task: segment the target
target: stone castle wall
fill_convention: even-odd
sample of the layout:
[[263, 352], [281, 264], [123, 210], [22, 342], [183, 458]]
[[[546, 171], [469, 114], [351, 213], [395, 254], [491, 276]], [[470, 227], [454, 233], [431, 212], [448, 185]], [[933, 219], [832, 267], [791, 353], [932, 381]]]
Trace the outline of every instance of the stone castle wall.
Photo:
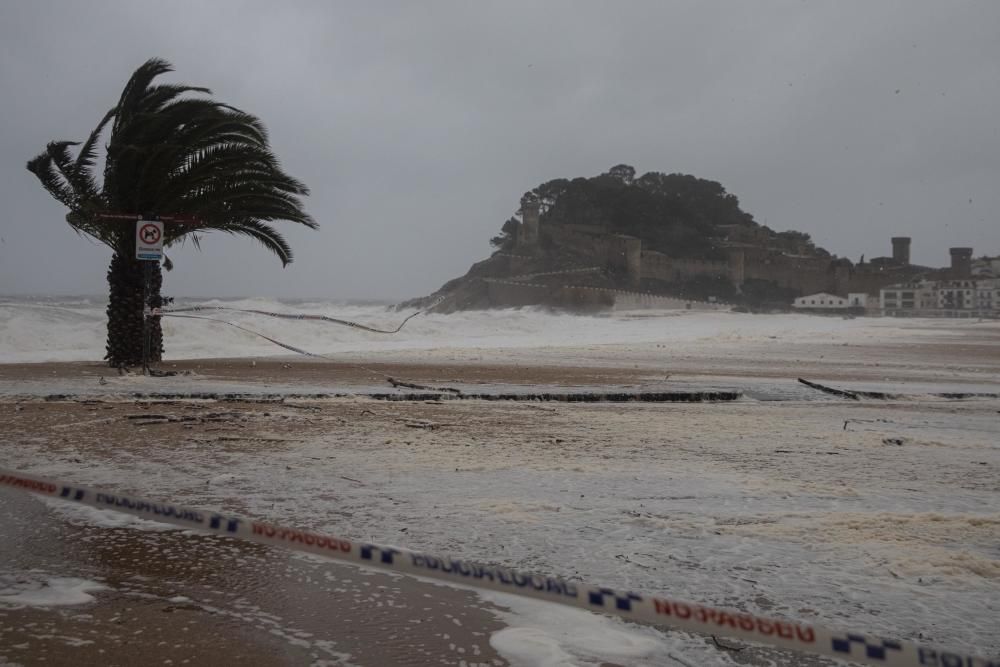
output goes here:
[[570, 227], [580, 227], [565, 225], [545, 225], [542, 232], [543, 236], [551, 240], [556, 246], [566, 248], [575, 252], [604, 260], [608, 254], [608, 235], [579, 231]]
[[621, 310], [661, 309], [666, 310], [728, 310], [730, 304], [694, 301], [646, 293], [625, 291], [615, 291], [614, 310]]
[[641, 239], [618, 234], [609, 236], [607, 242], [606, 259], [608, 267], [626, 275], [630, 284], [637, 287], [641, 279], [642, 262], [641, 255]]
[[614, 303], [613, 295], [603, 291], [568, 286], [560, 287], [542, 284], [519, 282], [508, 280], [486, 279], [488, 298], [491, 307], [516, 307], [542, 305], [571, 308], [575, 310], [599, 310], [613, 307]]
[[492, 307], [515, 307], [542, 305], [588, 310], [596, 310], [612, 308], [616, 310], [661, 309], [692, 310], [724, 310], [729, 308], [728, 304], [693, 301], [643, 292], [586, 286], [556, 286], [497, 279], [485, 279], [489, 302]]
[[642, 251], [641, 256], [641, 278], [646, 279], [654, 279], [666, 282], [674, 282], [686, 280], [695, 277], [707, 276], [712, 278], [720, 277], [732, 280], [734, 272], [730, 261], [673, 258], [657, 251]]
[[[751, 243], [738, 243], [728, 249], [729, 259], [723, 260], [677, 258], [652, 250], [643, 250], [641, 239], [623, 235], [611, 234], [599, 224], [539, 224], [533, 216], [529, 226], [537, 228], [519, 233], [517, 253], [527, 258], [536, 257], [540, 247], [535, 236], [560, 248], [592, 258], [606, 268], [626, 277], [629, 285], [638, 286], [644, 278], [670, 283], [706, 277], [728, 279], [738, 290], [747, 279], [767, 281], [802, 294], [829, 292], [845, 296], [850, 292], [877, 294], [880, 288], [902, 280], [915, 270], [903, 265], [892, 271], [875, 271], [864, 265], [853, 267], [848, 263], [838, 263], [826, 257], [792, 255]], [[523, 263], [511, 257], [511, 274], [517, 274], [517, 266]]]
[[909, 269], [909, 267], [900, 267], [895, 270], [880, 270], [863, 265], [850, 271], [850, 275], [847, 282], [848, 286], [846, 292], [861, 292], [874, 295], [879, 294], [880, 290], [889, 285], [908, 282], [917, 274], [916, 270]]
[[744, 280], [756, 279], [774, 282], [780, 287], [795, 290], [803, 294], [815, 293], [824, 291], [835, 292], [834, 274], [830, 266], [830, 261], [822, 258], [798, 258], [779, 255], [773, 257], [748, 259], [744, 265]]
[[494, 279], [486, 279], [488, 299], [491, 307], [518, 307], [542, 304], [547, 302], [550, 291], [549, 286], [527, 283], [523, 283]]
[[491, 260], [498, 266], [504, 266], [507, 275], [522, 273], [523, 272], [536, 264], [538, 260], [537, 256], [498, 252], [491, 256]]

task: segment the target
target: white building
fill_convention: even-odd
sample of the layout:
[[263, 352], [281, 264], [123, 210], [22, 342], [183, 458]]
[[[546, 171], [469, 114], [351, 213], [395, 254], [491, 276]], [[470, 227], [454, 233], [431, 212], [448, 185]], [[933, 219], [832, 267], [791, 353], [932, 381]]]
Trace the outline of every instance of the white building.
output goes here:
[[[846, 298], [838, 295], [823, 292], [796, 298], [792, 304], [794, 309], [802, 311], [829, 312], [841, 312], [862, 313], [869, 308], [869, 296], [865, 293], [849, 293]], [[879, 309], [876, 303], [875, 310]]]
[[847, 299], [849, 308], [856, 309], [867, 309], [869, 297], [867, 293], [849, 293]]
[[1000, 279], [969, 279], [925, 281], [887, 286], [880, 291], [880, 304], [883, 315], [892, 316], [959, 317], [1000, 317]]
[[936, 288], [937, 282], [922, 280], [914, 283], [891, 285], [880, 290], [880, 307], [884, 315], [899, 316], [911, 316], [924, 315], [928, 311], [936, 311], [939, 305], [939, 298]]
[[[989, 281], [978, 281], [976, 296], [976, 308], [981, 311], [987, 311], [1000, 312], [1000, 279], [996, 279]], [[991, 285], [983, 283], [993, 283]]]
[[977, 280], [964, 280], [943, 281], [937, 285], [938, 309], [960, 311], [974, 309], [976, 302]]
[[835, 295], [827, 293], [819, 293], [796, 298], [793, 303], [793, 308], [803, 310], [822, 310], [826, 311], [835, 310], [844, 310], [848, 308], [848, 299]]
[[1000, 278], [1000, 257], [983, 257], [981, 258], [972, 260], [971, 267], [971, 272], [973, 277], [978, 279], [987, 278]]
[[830, 312], [864, 311], [868, 306], [869, 296], [865, 293], [850, 293], [846, 298], [838, 295], [827, 293], [819, 293], [796, 298], [793, 303], [793, 308], [798, 310], [807, 311]]

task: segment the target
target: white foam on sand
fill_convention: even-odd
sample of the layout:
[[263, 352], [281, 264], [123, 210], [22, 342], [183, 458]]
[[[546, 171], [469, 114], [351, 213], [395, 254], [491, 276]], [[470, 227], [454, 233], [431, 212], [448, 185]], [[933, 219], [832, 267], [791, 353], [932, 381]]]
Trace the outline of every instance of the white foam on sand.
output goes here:
[[582, 665], [623, 664], [636, 665], [661, 665], [676, 652], [688, 659], [697, 659], [704, 648], [704, 643], [690, 637], [677, 634], [669, 637], [653, 628], [625, 623], [618, 619], [579, 610], [494, 592], [478, 592], [482, 598], [510, 611], [497, 612], [507, 626], [490, 636], [490, 645], [515, 667], [566, 667]]
[[95, 599], [90, 593], [108, 589], [105, 585], [86, 579], [71, 577], [50, 576], [45, 573], [36, 571], [29, 571], [10, 574], [0, 574], [0, 606], [19, 607], [46, 607], [87, 604]]
[[[153, 436], [149, 456], [113, 451], [90, 462], [72, 462], [40, 441], [25, 439], [7, 453], [11, 466], [106, 488], [141, 489], [141, 495], [174, 500], [193, 507], [222, 508], [383, 544], [404, 540], [409, 548], [640, 591], [777, 616], [992, 654], [996, 652], [995, 601], [1000, 590], [996, 471], [1000, 464], [995, 403], [963, 403], [948, 411], [915, 402], [802, 404], [791, 410], [778, 403], [558, 407], [535, 426], [520, 406], [495, 407], [499, 426], [484, 436], [455, 427], [416, 436], [400, 425], [341, 431], [236, 452]], [[929, 335], [955, 337], [1000, 323], [667, 312], [596, 317], [561, 315], [526, 309], [417, 317], [397, 336], [378, 336], [343, 327], [247, 317], [241, 323], [312, 351], [434, 357], [434, 350], [467, 348], [497, 358], [504, 349], [537, 347], [547, 359], [560, 358], [553, 350], [575, 346], [583, 352], [567, 359], [593, 361], [606, 352], [592, 346], [614, 344], [614, 364], [643, 343], [669, 343], [671, 352], [696, 349], [722, 355], [745, 343], [921, 341]], [[729, 664], [730, 658], [698, 639], [531, 601], [491, 594], [508, 624], [490, 643], [513, 664], [670, 664], [671, 654], [697, 665]], [[66, 306], [92, 310], [92, 330], [54, 319], [46, 331], [26, 306], [14, 317], [0, 307], [0, 359], [100, 358], [103, 347], [103, 305]], [[165, 322], [168, 350], [175, 357], [285, 354], [266, 343], [224, 325], [188, 320]], [[294, 305], [247, 299], [229, 306], [321, 313], [382, 326], [396, 324], [403, 315], [373, 306]], [[165, 530], [159, 523], [58, 504], [88, 524]], [[960, 379], [974, 377], [967, 368], [946, 369]], [[154, 453], [170, 451], [170, 466]], [[904, 445], [888, 445], [885, 439], [901, 437]]]
[[[615, 344], [670, 343], [673, 354], [682, 349], [722, 343], [732, 345], [760, 342], [809, 342], [821, 337], [824, 342], [898, 340], [900, 336], [920, 337], [956, 323], [873, 318], [846, 319], [793, 314], [763, 316], [722, 312], [674, 311], [621, 312], [596, 315], [576, 315], [533, 308], [422, 314], [409, 322], [401, 332], [389, 336], [324, 322], [277, 319], [258, 315], [225, 311], [200, 312], [196, 315], [226, 320], [313, 353], [337, 355], [451, 350], [560, 348]], [[8, 299], [0, 302], [0, 357], [8, 362], [100, 360], [104, 354], [106, 326], [104, 303], [85, 301], [54, 304]], [[198, 319], [163, 318], [163, 330], [168, 359], [289, 355], [288, 351], [250, 333], [222, 323]], [[201, 305], [330, 316], [381, 328], [395, 328], [410, 311], [396, 311], [385, 306], [336, 303], [287, 303], [266, 299], [180, 301], [175, 307]]]
[[54, 498], [42, 497], [38, 498], [49, 507], [52, 512], [73, 525], [85, 525], [104, 528], [127, 528], [155, 532], [182, 530], [173, 525], [156, 522], [111, 510], [104, 510]]
[[[995, 400], [930, 409], [929, 403], [759, 403], [556, 407], [544, 414], [518, 405], [490, 407], [499, 427], [483, 437], [455, 426], [417, 437], [395, 422], [308, 436], [301, 441], [231, 451], [154, 435], [145, 457], [121, 451], [80, 463], [29, 438], [8, 450], [9, 466], [97, 487], [141, 490], [140, 495], [202, 508], [217, 508], [328, 533], [567, 578], [851, 630], [855, 629], [985, 654], [996, 654], [995, 601], [1000, 590], [996, 470], [1000, 465]], [[496, 637], [496, 648], [520, 664], [556, 664], [566, 660], [651, 664], [669, 652], [694, 665], [719, 665], [721, 653], [700, 655], [705, 642], [596, 617], [579, 640], [573, 610], [526, 603], [508, 602], [510, 631]], [[646, 644], [618, 633], [657, 640], [657, 653], [637, 656]], [[579, 648], [588, 637], [600, 638], [600, 651]], [[885, 438], [904, 434], [905, 445], [886, 445]], [[170, 451], [169, 465], [157, 454]], [[463, 412], [473, 420], [475, 405]]]

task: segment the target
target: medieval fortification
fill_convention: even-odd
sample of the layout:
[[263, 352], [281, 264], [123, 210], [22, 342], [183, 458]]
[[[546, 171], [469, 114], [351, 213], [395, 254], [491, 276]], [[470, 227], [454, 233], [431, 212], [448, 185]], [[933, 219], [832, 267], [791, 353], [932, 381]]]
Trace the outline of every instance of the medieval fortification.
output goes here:
[[940, 269], [910, 264], [910, 237], [891, 238], [892, 254], [854, 263], [814, 247], [805, 234], [800, 248], [776, 243], [774, 230], [755, 224], [716, 225], [712, 242], [717, 258], [708, 259], [681, 257], [646, 248], [641, 238], [612, 232], [606, 225], [548, 220], [536, 198], [523, 197], [514, 228], [500, 249], [472, 267], [466, 275], [446, 283], [436, 294], [410, 303], [425, 305], [436, 299], [439, 311], [541, 305], [578, 310], [646, 307], [712, 309], [742, 305], [765, 309], [787, 308], [795, 297], [821, 292], [838, 295], [861, 293], [877, 297], [881, 288], [922, 278], [958, 279], [970, 276], [973, 248], [950, 248], [951, 266]]

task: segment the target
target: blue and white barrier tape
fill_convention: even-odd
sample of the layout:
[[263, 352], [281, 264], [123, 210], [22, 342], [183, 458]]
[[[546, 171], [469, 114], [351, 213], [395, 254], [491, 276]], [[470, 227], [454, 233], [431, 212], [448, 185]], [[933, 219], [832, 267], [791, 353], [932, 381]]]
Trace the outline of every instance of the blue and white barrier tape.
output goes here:
[[172, 505], [0, 468], [0, 486], [26, 491], [104, 509], [109, 509], [156, 521], [314, 554], [348, 563], [414, 575], [548, 601], [672, 629], [732, 637], [766, 645], [849, 660], [862, 664], [907, 667], [1000, 667], [1000, 660], [991, 660], [858, 633], [844, 632], [787, 620], [775, 619], [667, 598], [620, 591], [451, 558], [364, 543], [312, 532], [277, 526], [250, 519]]

